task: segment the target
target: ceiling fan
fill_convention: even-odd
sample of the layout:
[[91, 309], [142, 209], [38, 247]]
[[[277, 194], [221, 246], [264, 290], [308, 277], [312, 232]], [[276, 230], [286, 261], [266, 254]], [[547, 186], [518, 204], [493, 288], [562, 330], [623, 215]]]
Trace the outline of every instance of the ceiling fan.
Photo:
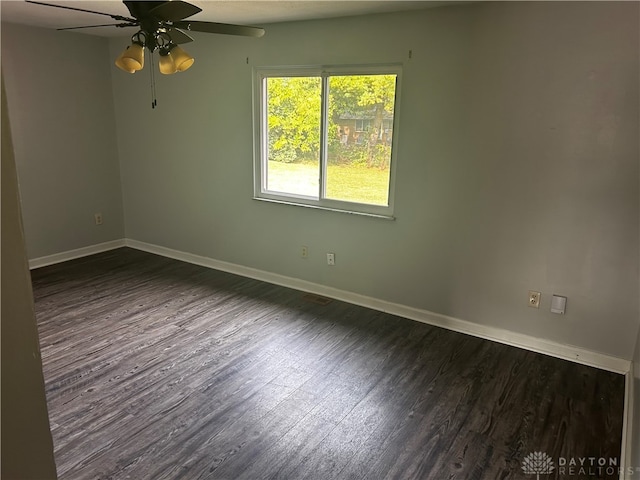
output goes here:
[[117, 67], [132, 74], [144, 67], [144, 47], [152, 53], [158, 49], [159, 55], [159, 68], [161, 73], [168, 74], [185, 71], [192, 66], [195, 60], [178, 45], [193, 41], [186, 31], [261, 37], [265, 33], [264, 29], [258, 27], [189, 20], [184, 20], [202, 11], [201, 8], [181, 0], [165, 1], [123, 1], [132, 17], [111, 14], [78, 8], [30, 0], [25, 1], [29, 3], [107, 16], [121, 23], [93, 25], [63, 28], [58, 30], [69, 30], [98, 27], [113, 26], [118, 28], [135, 27], [139, 29], [131, 38], [132, 43], [118, 58], [115, 63]]

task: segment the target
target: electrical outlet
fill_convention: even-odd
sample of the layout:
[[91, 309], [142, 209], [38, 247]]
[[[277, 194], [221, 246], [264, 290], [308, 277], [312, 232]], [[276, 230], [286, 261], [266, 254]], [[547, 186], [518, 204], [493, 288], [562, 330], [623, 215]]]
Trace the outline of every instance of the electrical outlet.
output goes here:
[[303, 245], [303, 246], [300, 247], [300, 254], [302, 258], [308, 258], [308, 247]]
[[335, 254], [333, 253], [327, 253], [327, 264], [331, 266], [335, 265]]
[[540, 302], [541, 293], [536, 291], [529, 291], [529, 303], [528, 301], [529, 306], [535, 308], [539, 308]]
[[95, 213], [94, 216], [95, 221], [95, 225], [102, 225], [103, 223], [103, 217], [101, 213]]

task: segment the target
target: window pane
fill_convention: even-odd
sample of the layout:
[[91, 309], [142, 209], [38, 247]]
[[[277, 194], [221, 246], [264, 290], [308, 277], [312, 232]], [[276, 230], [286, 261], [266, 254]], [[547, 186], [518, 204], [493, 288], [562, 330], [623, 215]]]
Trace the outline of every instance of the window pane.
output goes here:
[[333, 76], [329, 77], [328, 147], [326, 181], [326, 197], [330, 199], [377, 205], [388, 205], [393, 124], [396, 84], [396, 74], [391, 75], [361, 75]]
[[317, 77], [272, 77], [265, 79], [266, 111], [266, 118], [268, 137], [266, 175], [266, 187], [268, 191], [307, 196], [318, 198], [319, 188], [321, 93], [321, 79]]

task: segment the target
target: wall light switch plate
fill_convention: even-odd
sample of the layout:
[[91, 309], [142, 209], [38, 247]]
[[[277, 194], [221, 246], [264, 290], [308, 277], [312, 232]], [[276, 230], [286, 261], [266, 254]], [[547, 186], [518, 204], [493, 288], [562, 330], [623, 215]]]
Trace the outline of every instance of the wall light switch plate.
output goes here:
[[559, 296], [554, 294], [551, 301], [551, 312], [558, 314], [565, 314], [566, 304], [567, 298], [563, 296]]

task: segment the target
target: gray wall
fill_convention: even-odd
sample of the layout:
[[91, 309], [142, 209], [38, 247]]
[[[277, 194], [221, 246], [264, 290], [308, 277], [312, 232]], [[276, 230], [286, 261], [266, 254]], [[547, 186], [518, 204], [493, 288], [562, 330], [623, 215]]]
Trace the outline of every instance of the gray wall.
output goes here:
[[[261, 39], [195, 34], [196, 42], [184, 47], [197, 59], [191, 71], [169, 77], [157, 76], [158, 109], [150, 109], [147, 75], [113, 72], [113, 85], [127, 237], [171, 248], [315, 282], [345, 290], [630, 359], [633, 355], [638, 319], [638, 3], [601, 2], [506, 2], [447, 7], [430, 11], [273, 25]], [[372, 63], [404, 62], [398, 147], [396, 222], [252, 201], [252, 66], [274, 65]], [[568, 296], [567, 315], [559, 316], [548, 312], [552, 293]], [[528, 289], [543, 291], [540, 310], [526, 307]], [[115, 58], [128, 42], [111, 40], [111, 58]], [[337, 266], [326, 267], [323, 255], [336, 252]], [[299, 259], [299, 245], [309, 245], [310, 259]]]
[[1, 408], [2, 426], [1, 441], [2, 447], [1, 476], [6, 479], [27, 479], [50, 480], [56, 478], [52, 438], [50, 433], [39, 345], [38, 340], [29, 270], [26, 256], [18, 190], [17, 178], [3, 79], [2, 84], [1, 109], [2, 114], [1, 187], [1, 227], [2, 231], [1, 244], [1, 322], [1, 377], [2, 401]]
[[[108, 43], [106, 39], [72, 33], [2, 24], [2, 65], [4, 70], [10, 115], [15, 139], [15, 156], [18, 170], [28, 254], [30, 259], [123, 238], [123, 215], [115, 130], [115, 121], [111, 85]], [[97, 227], [94, 221], [94, 213], [103, 213], [104, 225]]]

